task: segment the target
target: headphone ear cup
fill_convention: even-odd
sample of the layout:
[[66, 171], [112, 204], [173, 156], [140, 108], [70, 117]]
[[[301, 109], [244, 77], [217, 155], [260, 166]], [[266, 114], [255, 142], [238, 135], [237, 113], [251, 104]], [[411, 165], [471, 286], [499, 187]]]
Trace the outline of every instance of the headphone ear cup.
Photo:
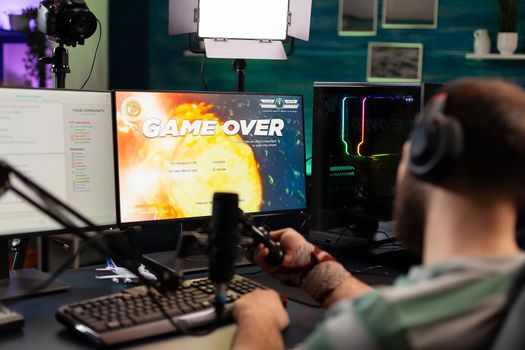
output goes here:
[[414, 130], [411, 135], [410, 140], [409, 170], [415, 176], [422, 180], [433, 183], [439, 182], [446, 174], [448, 169], [457, 162], [463, 150], [463, 130], [460, 123], [456, 119], [445, 117], [439, 120], [437, 118], [430, 121], [422, 121]]
[[410, 136], [410, 168], [414, 175], [418, 175], [426, 169], [426, 165], [433, 156], [436, 148], [437, 138], [436, 128], [427, 121], [425, 119], [416, 125]]

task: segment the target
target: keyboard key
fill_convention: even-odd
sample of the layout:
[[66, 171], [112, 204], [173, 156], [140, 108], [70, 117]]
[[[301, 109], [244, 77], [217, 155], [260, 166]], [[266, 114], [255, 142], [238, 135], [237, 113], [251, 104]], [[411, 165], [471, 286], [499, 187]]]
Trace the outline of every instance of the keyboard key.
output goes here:
[[159, 312], [160, 313], [145, 314], [133, 316], [130, 317], [130, 319], [139, 324], [142, 323], [146, 323], [159, 320], [165, 317]]
[[109, 322], [108, 321], [106, 325], [108, 329], [112, 329], [119, 328], [121, 325], [119, 321], [115, 320]]

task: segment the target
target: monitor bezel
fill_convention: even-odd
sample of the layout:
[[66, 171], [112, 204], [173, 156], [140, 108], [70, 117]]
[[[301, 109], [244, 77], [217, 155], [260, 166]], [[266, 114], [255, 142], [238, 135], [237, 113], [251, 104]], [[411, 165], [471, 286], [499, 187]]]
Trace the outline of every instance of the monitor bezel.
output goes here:
[[308, 188], [306, 169], [306, 141], [305, 128], [304, 105], [304, 94], [290, 93], [247, 92], [227, 91], [199, 91], [177, 90], [155, 90], [133, 89], [115, 89], [111, 91], [113, 108], [112, 113], [114, 152], [115, 171], [114, 174], [115, 178], [117, 219], [118, 227], [123, 229], [135, 226], [149, 226], [173, 223], [181, 223], [195, 221], [202, 221], [211, 218], [211, 214], [207, 216], [200, 216], [168, 219], [125, 222], [121, 221], [119, 176], [118, 157], [118, 146], [116, 93], [121, 92], [150, 93], [170, 93], [193, 94], [237, 95], [264, 96], [289, 96], [301, 98], [302, 108], [301, 118], [302, 122], [303, 146], [303, 152], [304, 156], [303, 165], [305, 202], [303, 208], [280, 210], [261, 212], [248, 212], [247, 214], [255, 217], [279, 215], [291, 213], [304, 212], [308, 207], [308, 198], [307, 194]]
[[[61, 234], [72, 233], [66, 228], [57, 228], [59, 229], [40, 231], [33, 231], [17, 233], [0, 233], [0, 239], [7, 239], [15, 237], [18, 238], [30, 238], [42, 236], [48, 236]], [[111, 106], [113, 102], [112, 95], [112, 90], [85, 90], [71, 89], [49, 88], [20, 87], [19, 87], [0, 86], [0, 90], [23, 90], [46, 91], [69, 92], [103, 93], [110, 94]], [[118, 223], [116, 215], [115, 218], [115, 222], [110, 224], [101, 225], [97, 225], [93, 227], [81, 227], [77, 228], [82, 232], [99, 231], [118, 228]], [[117, 214], [116, 203], [115, 204], [115, 214]], [[113, 158], [115, 153], [113, 151]], [[115, 197], [116, 195], [116, 188], [115, 190]], [[39, 211], [36, 207], [35, 210]]]

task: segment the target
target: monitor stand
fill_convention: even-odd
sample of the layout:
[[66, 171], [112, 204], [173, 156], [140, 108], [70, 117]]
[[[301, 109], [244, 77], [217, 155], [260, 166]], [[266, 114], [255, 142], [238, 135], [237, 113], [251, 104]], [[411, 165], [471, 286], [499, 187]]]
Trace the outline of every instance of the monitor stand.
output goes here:
[[49, 280], [50, 275], [42, 272], [34, 268], [21, 269], [17, 270], [9, 270], [9, 261], [8, 257], [9, 251], [8, 240], [4, 238], [0, 240], [0, 300], [12, 299], [41, 294], [61, 291], [69, 289], [71, 286], [57, 279], [53, 279], [48, 285], [42, 287], [45, 282]]
[[[208, 257], [206, 253], [207, 235], [196, 231], [185, 230], [184, 223], [180, 222], [180, 237], [177, 241], [177, 245], [175, 250], [146, 254], [144, 256], [162, 265], [175, 269], [181, 278], [185, 273], [202, 272], [209, 270]], [[235, 265], [237, 267], [253, 264], [242, 255], [236, 258]]]

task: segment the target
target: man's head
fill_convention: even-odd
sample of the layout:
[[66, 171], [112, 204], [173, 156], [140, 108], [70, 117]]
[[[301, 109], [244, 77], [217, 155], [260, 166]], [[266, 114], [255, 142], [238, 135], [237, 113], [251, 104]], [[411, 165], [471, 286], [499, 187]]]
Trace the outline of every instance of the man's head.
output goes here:
[[430, 183], [417, 178], [409, 169], [410, 141], [404, 146], [403, 158], [398, 171], [395, 208], [396, 232], [401, 241], [411, 250], [420, 253], [422, 249], [423, 235], [427, 207], [433, 193], [437, 187], [468, 197], [486, 201], [507, 200], [517, 206], [522, 202], [525, 196], [525, 91], [514, 85], [496, 80], [465, 79], [453, 82], [444, 89], [447, 97], [443, 118], [453, 118], [460, 123], [462, 131], [462, 151], [456, 164], [448, 168]]

